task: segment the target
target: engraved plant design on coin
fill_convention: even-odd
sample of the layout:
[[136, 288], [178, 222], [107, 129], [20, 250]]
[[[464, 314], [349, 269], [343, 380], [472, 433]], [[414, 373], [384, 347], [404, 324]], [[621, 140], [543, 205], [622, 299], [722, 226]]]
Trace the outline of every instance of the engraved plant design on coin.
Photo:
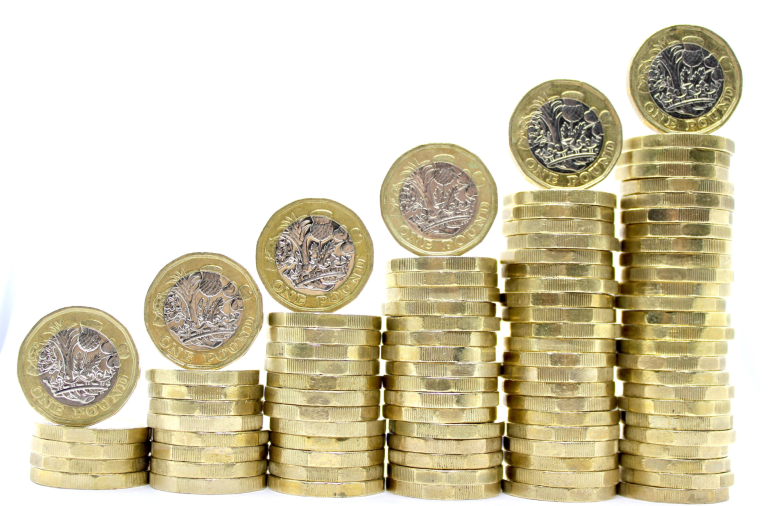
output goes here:
[[406, 222], [413, 231], [431, 239], [450, 238], [465, 231], [475, 217], [478, 207], [478, 189], [471, 177], [459, 167], [447, 162], [436, 161], [427, 165], [422, 166], [411, 172], [403, 184], [399, 196], [400, 211]]
[[547, 101], [532, 114], [528, 125], [527, 136], [530, 149], [537, 161], [550, 170], [562, 173], [574, 173], [579, 172], [590, 165], [597, 159], [603, 144], [604, 133], [602, 124], [595, 109], [589, 107], [580, 100], [584, 97], [578, 93], [574, 93], [574, 98], [562, 97]]
[[355, 246], [346, 229], [334, 220], [326, 216], [313, 215], [297, 220], [284, 224], [284, 229], [276, 243], [274, 259], [280, 276], [297, 291], [304, 293], [330, 292], [342, 284], [348, 277], [354, 264]]
[[647, 76], [650, 95], [659, 108], [671, 116], [682, 119], [697, 118], [711, 111], [720, 98], [723, 91], [724, 74], [717, 57], [702, 46], [703, 42], [699, 37], [684, 37], [681, 43], [675, 43], [661, 50], [652, 61]]
[[229, 340], [238, 330], [244, 305], [243, 300], [236, 285], [224, 276], [216, 272], [202, 270], [197, 272], [187, 273], [182, 270], [171, 279], [176, 282], [165, 297], [162, 311], [166, 326], [173, 336], [184, 346], [197, 350], [207, 350], [219, 348]]

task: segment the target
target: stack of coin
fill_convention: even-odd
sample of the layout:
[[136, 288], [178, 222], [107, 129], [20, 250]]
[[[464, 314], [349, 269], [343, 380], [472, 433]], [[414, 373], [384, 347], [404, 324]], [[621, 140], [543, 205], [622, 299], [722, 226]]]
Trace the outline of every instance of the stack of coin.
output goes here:
[[382, 357], [386, 362], [384, 418], [389, 419], [387, 489], [394, 494], [425, 499], [481, 499], [498, 495], [502, 478], [501, 423], [495, 423], [499, 399], [498, 384], [499, 365], [496, 361], [496, 332], [500, 325], [495, 303], [499, 297], [497, 285], [497, 260], [490, 258], [452, 257], [393, 258], [389, 263], [386, 283], [388, 296], [382, 312], [387, 316]]
[[258, 384], [260, 371], [148, 370], [150, 403], [147, 425], [153, 429], [150, 486], [163, 491], [196, 494], [229, 494], [249, 492], [266, 488], [268, 430], [261, 430], [263, 421], [262, 406], [263, 386]]
[[278, 492], [295, 495], [318, 497], [349, 497], [370, 495], [384, 491], [385, 421], [379, 420], [381, 388], [379, 364], [381, 317], [311, 313], [270, 313], [269, 318], [270, 329], [266, 363], [267, 381], [265, 396], [265, 414], [270, 417], [271, 440], [269, 474], [269, 488]]
[[30, 476], [33, 482], [41, 485], [60, 488], [100, 490], [129, 488], [148, 484], [149, 450], [149, 429], [145, 427], [121, 428], [70, 427], [46, 423], [36, 423], [31, 445], [30, 462], [32, 466]]
[[551, 501], [598, 501], [613, 498], [619, 480], [618, 457], [619, 421], [613, 369], [616, 360], [615, 347], [621, 326], [615, 323], [614, 295], [619, 291], [612, 264], [612, 252], [620, 247], [614, 231], [615, 195], [591, 190], [537, 190], [508, 195], [504, 200], [503, 227], [508, 249], [501, 256], [504, 286], [502, 319], [510, 323], [510, 336], [505, 339], [503, 373], [508, 414], [507, 435], [504, 439], [506, 470], [504, 492], [514, 496]]
[[673, 502], [718, 502], [728, 498], [728, 488], [733, 482], [727, 446], [735, 439], [729, 401], [735, 394], [724, 365], [729, 341], [735, 337], [725, 305], [733, 275], [731, 268], [732, 213], [734, 209], [733, 184], [728, 181], [730, 158], [734, 151], [734, 141], [718, 136], [695, 134], [658, 134], [626, 140], [618, 174], [621, 182], [623, 237], [620, 263], [624, 269], [617, 306], [623, 310], [623, 337], [618, 346], [619, 379], [623, 380], [623, 395], [619, 400], [624, 426], [621, 448], [621, 494], [640, 499]]

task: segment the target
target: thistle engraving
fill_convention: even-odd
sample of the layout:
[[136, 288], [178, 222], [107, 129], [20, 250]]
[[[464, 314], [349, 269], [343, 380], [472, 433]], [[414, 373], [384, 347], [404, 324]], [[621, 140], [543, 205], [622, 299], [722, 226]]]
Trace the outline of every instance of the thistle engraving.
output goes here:
[[403, 183], [399, 195], [399, 206], [401, 214], [411, 229], [424, 237], [432, 239], [445, 239], [453, 237], [465, 231], [473, 221], [478, 209], [478, 190], [476, 184], [468, 174], [460, 168], [450, 163], [442, 161], [434, 161], [412, 171]]

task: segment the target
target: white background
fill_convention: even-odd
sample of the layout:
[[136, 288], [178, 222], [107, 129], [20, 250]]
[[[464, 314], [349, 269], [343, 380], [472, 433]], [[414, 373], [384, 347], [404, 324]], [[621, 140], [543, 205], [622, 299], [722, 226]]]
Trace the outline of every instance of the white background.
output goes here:
[[[585, 80], [607, 95], [621, 116], [626, 137], [650, 133], [631, 109], [625, 87], [626, 66], [641, 43], [657, 30], [675, 23], [701, 24], [727, 39], [742, 64], [745, 85], [740, 107], [719, 134], [735, 139], [738, 146], [731, 177], [737, 188], [734, 260], [737, 278], [729, 304], [738, 336], [730, 348], [728, 368], [738, 393], [733, 406], [739, 438], [731, 450], [736, 479], [731, 503], [746, 504], [764, 487], [766, 354], [765, 293], [765, 81], [764, 9], [737, 2], [532, 2], [525, 4], [478, 2], [314, 2], [3, 2], [0, 8], [0, 91], [1, 249], [0, 382], [3, 386], [0, 476], [4, 503], [106, 501], [116, 505], [179, 499], [189, 504], [206, 504], [211, 498], [166, 495], [146, 487], [114, 492], [77, 492], [34, 486], [28, 479], [28, 443], [36, 413], [26, 404], [16, 381], [16, 359], [20, 343], [39, 317], [66, 305], [87, 305], [107, 310], [129, 328], [140, 352], [143, 369], [173, 366], [156, 351], [144, 329], [143, 304], [146, 291], [159, 269], [172, 259], [191, 251], [221, 252], [240, 262], [256, 277], [254, 253], [257, 238], [270, 214], [290, 201], [307, 197], [329, 197], [353, 209], [366, 223], [375, 243], [376, 266], [364, 293], [341, 312], [377, 315], [384, 296], [384, 260], [409, 254], [394, 242], [379, 215], [379, 187], [392, 162], [403, 152], [426, 142], [455, 142], [480, 156], [494, 176], [501, 195], [532, 188], [517, 171], [508, 150], [507, 125], [513, 108], [528, 89], [550, 78]], [[120, 416], [142, 420], [148, 406], [144, 379]], [[307, 500], [265, 492], [214, 500], [245, 504], [272, 499], [294, 505]], [[498, 219], [486, 240], [469, 254], [496, 257], [503, 246]], [[261, 336], [236, 368], [263, 368], [265, 338]], [[418, 501], [383, 494], [370, 498], [345, 500], [345, 504], [414, 504]], [[524, 503], [504, 494], [483, 504]], [[266, 312], [283, 309], [263, 291]], [[597, 189], [618, 192], [618, 183], [611, 177]]]

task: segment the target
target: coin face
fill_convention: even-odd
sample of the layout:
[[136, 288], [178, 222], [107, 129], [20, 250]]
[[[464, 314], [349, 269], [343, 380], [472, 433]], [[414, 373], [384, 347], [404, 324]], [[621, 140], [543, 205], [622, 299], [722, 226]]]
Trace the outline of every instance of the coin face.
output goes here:
[[369, 233], [358, 216], [345, 206], [328, 199], [303, 199], [289, 204], [278, 211], [271, 217], [258, 239], [256, 259], [258, 273], [268, 292], [281, 304], [295, 311], [332, 312], [344, 306], [356, 298], [370, 276], [373, 265], [373, 246]]
[[645, 41], [633, 59], [629, 71], [629, 92], [633, 105], [640, 116], [650, 127], [662, 132], [689, 132], [708, 133], [714, 131], [726, 122], [736, 107], [740, 98], [742, 85], [741, 69], [734, 53], [725, 41], [714, 33], [702, 27], [687, 25], [677, 25], [660, 30]]
[[139, 374], [138, 355], [132, 339], [126, 328], [111, 316], [99, 310], [85, 307], [71, 307], [58, 310], [42, 318], [28, 334], [21, 346], [17, 366], [18, 379], [28, 401], [37, 411], [52, 422], [69, 426], [85, 426], [92, 425], [113, 415], [121, 408], [135, 388]]
[[243, 267], [225, 256], [211, 253], [192, 253], [176, 259], [163, 268], [152, 283], [145, 300], [145, 324], [150, 337], [161, 352], [174, 363], [186, 369], [218, 369], [234, 361], [247, 351], [260, 329], [263, 321], [261, 296], [255, 281]]
[[510, 147], [515, 160], [526, 178], [537, 185], [546, 188], [586, 188], [594, 185], [606, 177], [616, 162], [621, 150], [622, 140], [621, 125], [617, 114], [608, 100], [602, 93], [585, 83], [568, 80], [554, 80], [543, 83], [529, 91], [518, 104], [510, 119], [509, 132]]
[[380, 201], [382, 217], [396, 241], [403, 247], [420, 256], [439, 255], [459, 255], [468, 251], [482, 241], [493, 223], [497, 210], [497, 192], [494, 180], [487, 168], [477, 156], [458, 146], [450, 144], [427, 144], [415, 148], [402, 155], [392, 166], [382, 184]]

